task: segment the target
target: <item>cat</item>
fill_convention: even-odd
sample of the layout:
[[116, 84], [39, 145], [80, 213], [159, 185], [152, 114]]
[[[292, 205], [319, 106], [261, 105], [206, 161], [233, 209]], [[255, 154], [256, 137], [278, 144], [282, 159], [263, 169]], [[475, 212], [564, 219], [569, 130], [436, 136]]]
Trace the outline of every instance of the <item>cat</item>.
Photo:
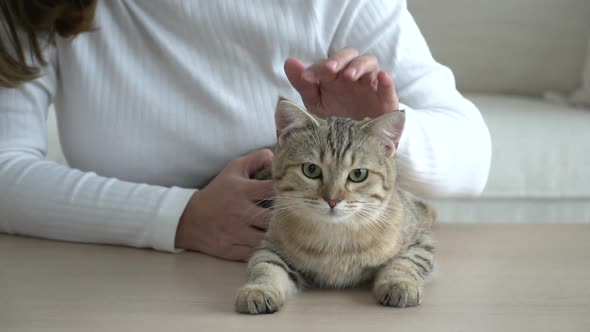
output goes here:
[[424, 279], [433, 269], [434, 242], [430, 230], [437, 216], [433, 208], [398, 187], [396, 162], [393, 158], [405, 123], [404, 111], [391, 112], [378, 118], [359, 121], [341, 118], [320, 119], [288, 100], [280, 99], [275, 113], [278, 141], [274, 149], [275, 153], [271, 173], [276, 196], [272, 208], [272, 218], [264, 240], [249, 261], [247, 283], [237, 291], [235, 310], [240, 313], [261, 314], [277, 312], [288, 298], [305, 287], [345, 288], [371, 283], [377, 301], [385, 306], [402, 307], [416, 306], [421, 303]]

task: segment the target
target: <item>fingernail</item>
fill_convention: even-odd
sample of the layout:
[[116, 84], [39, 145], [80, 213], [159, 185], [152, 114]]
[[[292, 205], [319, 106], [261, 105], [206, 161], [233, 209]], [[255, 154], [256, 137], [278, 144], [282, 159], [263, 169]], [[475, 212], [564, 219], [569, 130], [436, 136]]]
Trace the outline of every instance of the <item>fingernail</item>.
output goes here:
[[337, 62], [334, 60], [328, 60], [326, 63], [326, 67], [330, 69], [335, 71], [337, 67]]
[[302, 74], [302, 78], [306, 81], [310, 83], [314, 83], [316, 82], [316, 78], [314, 73], [310, 71], [304, 71]]
[[350, 68], [352, 69], [348, 70], [348, 76], [353, 79], [357, 78], [356, 77], [357, 70], [354, 68]]

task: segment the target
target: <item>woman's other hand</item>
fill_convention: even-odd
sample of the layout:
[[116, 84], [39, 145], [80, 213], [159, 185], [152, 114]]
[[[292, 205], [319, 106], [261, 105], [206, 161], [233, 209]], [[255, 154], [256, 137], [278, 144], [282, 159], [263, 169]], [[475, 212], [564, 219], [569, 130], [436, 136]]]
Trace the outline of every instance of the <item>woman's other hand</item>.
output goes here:
[[252, 179], [253, 175], [260, 170], [270, 167], [272, 160], [272, 152], [266, 149], [253, 152], [230, 162], [223, 171], [204, 188], [193, 195], [182, 216], [177, 229], [175, 246], [178, 248], [197, 251], [214, 256], [231, 260], [247, 260], [263, 239], [270, 217], [270, 212], [257, 204], [272, 196], [272, 184], [270, 180], [261, 181]]
[[311, 112], [321, 117], [334, 116], [352, 118], [358, 120], [368, 117], [373, 118], [398, 109], [399, 103], [391, 76], [386, 71], [381, 71], [376, 57], [370, 54], [359, 55], [358, 50], [351, 48], [344, 48], [330, 56], [307, 67], [299, 60], [294, 58], [288, 58], [285, 62], [284, 67], [286, 75], [293, 86], [300, 94], [307, 109]]

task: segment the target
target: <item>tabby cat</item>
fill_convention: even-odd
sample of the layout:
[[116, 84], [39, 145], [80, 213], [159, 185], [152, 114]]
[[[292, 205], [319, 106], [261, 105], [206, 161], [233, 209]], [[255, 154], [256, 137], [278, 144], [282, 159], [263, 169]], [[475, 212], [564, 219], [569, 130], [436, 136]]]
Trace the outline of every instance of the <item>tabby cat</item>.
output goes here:
[[323, 287], [342, 288], [371, 283], [378, 302], [386, 306], [401, 307], [415, 306], [421, 303], [424, 279], [433, 269], [434, 244], [431, 235], [431, 227], [435, 220], [435, 210], [401, 189], [396, 185], [397, 171], [394, 156], [406, 119], [403, 111], [392, 112], [375, 119], [359, 121], [341, 118], [319, 119], [289, 101], [282, 99], [278, 103], [275, 117], [278, 137], [272, 169], [272, 177], [276, 194], [271, 221], [264, 241], [249, 261], [247, 283], [238, 290], [235, 306], [236, 311], [249, 314], [273, 313], [279, 310], [289, 296], [306, 287]]

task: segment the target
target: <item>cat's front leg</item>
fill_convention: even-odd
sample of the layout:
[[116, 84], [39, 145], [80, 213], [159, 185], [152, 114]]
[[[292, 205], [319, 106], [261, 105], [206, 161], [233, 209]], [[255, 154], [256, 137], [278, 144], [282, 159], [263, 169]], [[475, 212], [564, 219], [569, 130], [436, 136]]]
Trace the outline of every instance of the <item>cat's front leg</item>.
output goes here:
[[294, 271], [275, 253], [267, 249], [259, 249], [250, 260], [248, 266], [248, 280], [246, 284], [238, 290], [235, 304], [235, 308], [237, 312], [249, 314], [264, 314], [273, 313], [279, 310], [283, 305], [288, 297], [294, 293], [303, 286], [302, 278], [298, 273]]
[[433, 268], [434, 248], [432, 238], [427, 234], [423, 234], [417, 241], [380, 268], [375, 278], [373, 290], [378, 302], [386, 306], [401, 307], [407, 307], [416, 306], [420, 304], [422, 300], [423, 287], [425, 278], [431, 273]]

